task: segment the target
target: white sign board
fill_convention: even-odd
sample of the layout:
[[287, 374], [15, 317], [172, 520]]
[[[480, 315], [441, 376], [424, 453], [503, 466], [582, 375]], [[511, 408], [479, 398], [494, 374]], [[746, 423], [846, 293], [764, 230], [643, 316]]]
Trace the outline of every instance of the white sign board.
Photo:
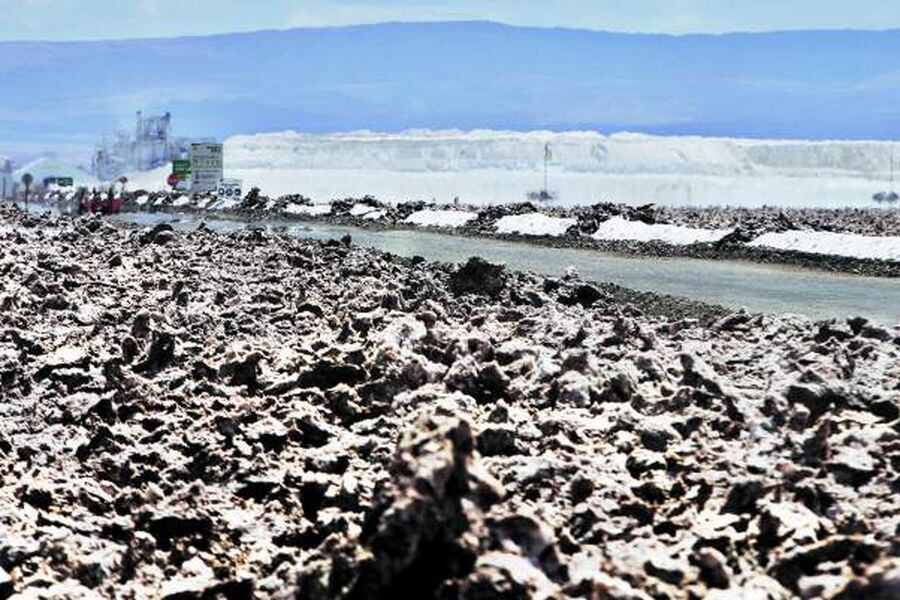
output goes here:
[[242, 197], [242, 180], [238, 179], [221, 179], [217, 188], [217, 194], [220, 199], [233, 200], [240, 200]]
[[209, 143], [196, 143], [191, 145], [190, 155], [191, 169], [191, 192], [207, 192], [216, 190], [223, 174], [223, 144]]

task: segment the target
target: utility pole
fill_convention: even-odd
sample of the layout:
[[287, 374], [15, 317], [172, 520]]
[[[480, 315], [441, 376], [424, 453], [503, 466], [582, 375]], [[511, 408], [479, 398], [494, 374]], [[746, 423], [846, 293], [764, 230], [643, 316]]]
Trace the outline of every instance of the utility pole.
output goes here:
[[544, 197], [549, 197], [548, 176], [548, 170], [549, 162], [552, 158], [552, 154], [549, 143], [545, 143], [544, 162], [544, 184], [543, 188], [544, 192]]
[[33, 176], [29, 173], [25, 173], [21, 180], [25, 188], [25, 199], [24, 197], [25, 208], [26, 212], [28, 209], [29, 195], [30, 191], [30, 187], [33, 182]]
[[891, 190], [893, 193], [894, 189], [894, 150], [895, 149], [891, 148]]
[[892, 145], [891, 152], [891, 165], [890, 186], [890, 190], [887, 196], [887, 201], [892, 204], [898, 200], [898, 195], [895, 190], [894, 182], [895, 160], [894, 150]]

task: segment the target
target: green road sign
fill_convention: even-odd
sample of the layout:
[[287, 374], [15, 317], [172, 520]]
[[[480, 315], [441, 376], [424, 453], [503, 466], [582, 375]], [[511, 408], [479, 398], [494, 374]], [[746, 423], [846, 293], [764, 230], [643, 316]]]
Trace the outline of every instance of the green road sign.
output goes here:
[[172, 170], [173, 174], [177, 175], [181, 180], [187, 179], [191, 172], [191, 162], [192, 161], [188, 160], [177, 159], [172, 161]]
[[60, 177], [56, 179], [56, 184], [61, 187], [71, 187], [75, 184], [73, 178], [69, 177]]

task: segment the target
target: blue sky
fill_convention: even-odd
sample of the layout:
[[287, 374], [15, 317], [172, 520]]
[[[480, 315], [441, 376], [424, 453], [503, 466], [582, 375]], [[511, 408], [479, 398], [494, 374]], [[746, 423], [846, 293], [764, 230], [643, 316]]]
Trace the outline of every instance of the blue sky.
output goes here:
[[277, 28], [342, 25], [391, 21], [453, 20], [492, 20], [519, 25], [576, 27], [602, 30], [674, 33], [783, 30], [788, 29], [879, 29], [900, 28], [900, 3], [896, 0], [491, 0], [91, 0], [0, 0], [0, 40], [76, 40], [190, 35]]

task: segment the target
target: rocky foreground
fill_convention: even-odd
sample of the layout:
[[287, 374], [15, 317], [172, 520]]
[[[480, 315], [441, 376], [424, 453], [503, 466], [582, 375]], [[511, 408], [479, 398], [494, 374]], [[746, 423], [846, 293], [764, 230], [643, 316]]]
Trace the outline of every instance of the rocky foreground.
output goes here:
[[823, 323], [715, 310], [581, 282], [575, 274], [558, 280], [518, 274], [476, 260], [461, 268], [401, 259], [341, 242], [318, 243], [252, 232], [222, 235], [115, 227], [96, 219], [51, 219], [0, 209], [0, 476], [0, 597], [41, 598], [634, 598], [900, 598], [900, 332], [862, 319]]

